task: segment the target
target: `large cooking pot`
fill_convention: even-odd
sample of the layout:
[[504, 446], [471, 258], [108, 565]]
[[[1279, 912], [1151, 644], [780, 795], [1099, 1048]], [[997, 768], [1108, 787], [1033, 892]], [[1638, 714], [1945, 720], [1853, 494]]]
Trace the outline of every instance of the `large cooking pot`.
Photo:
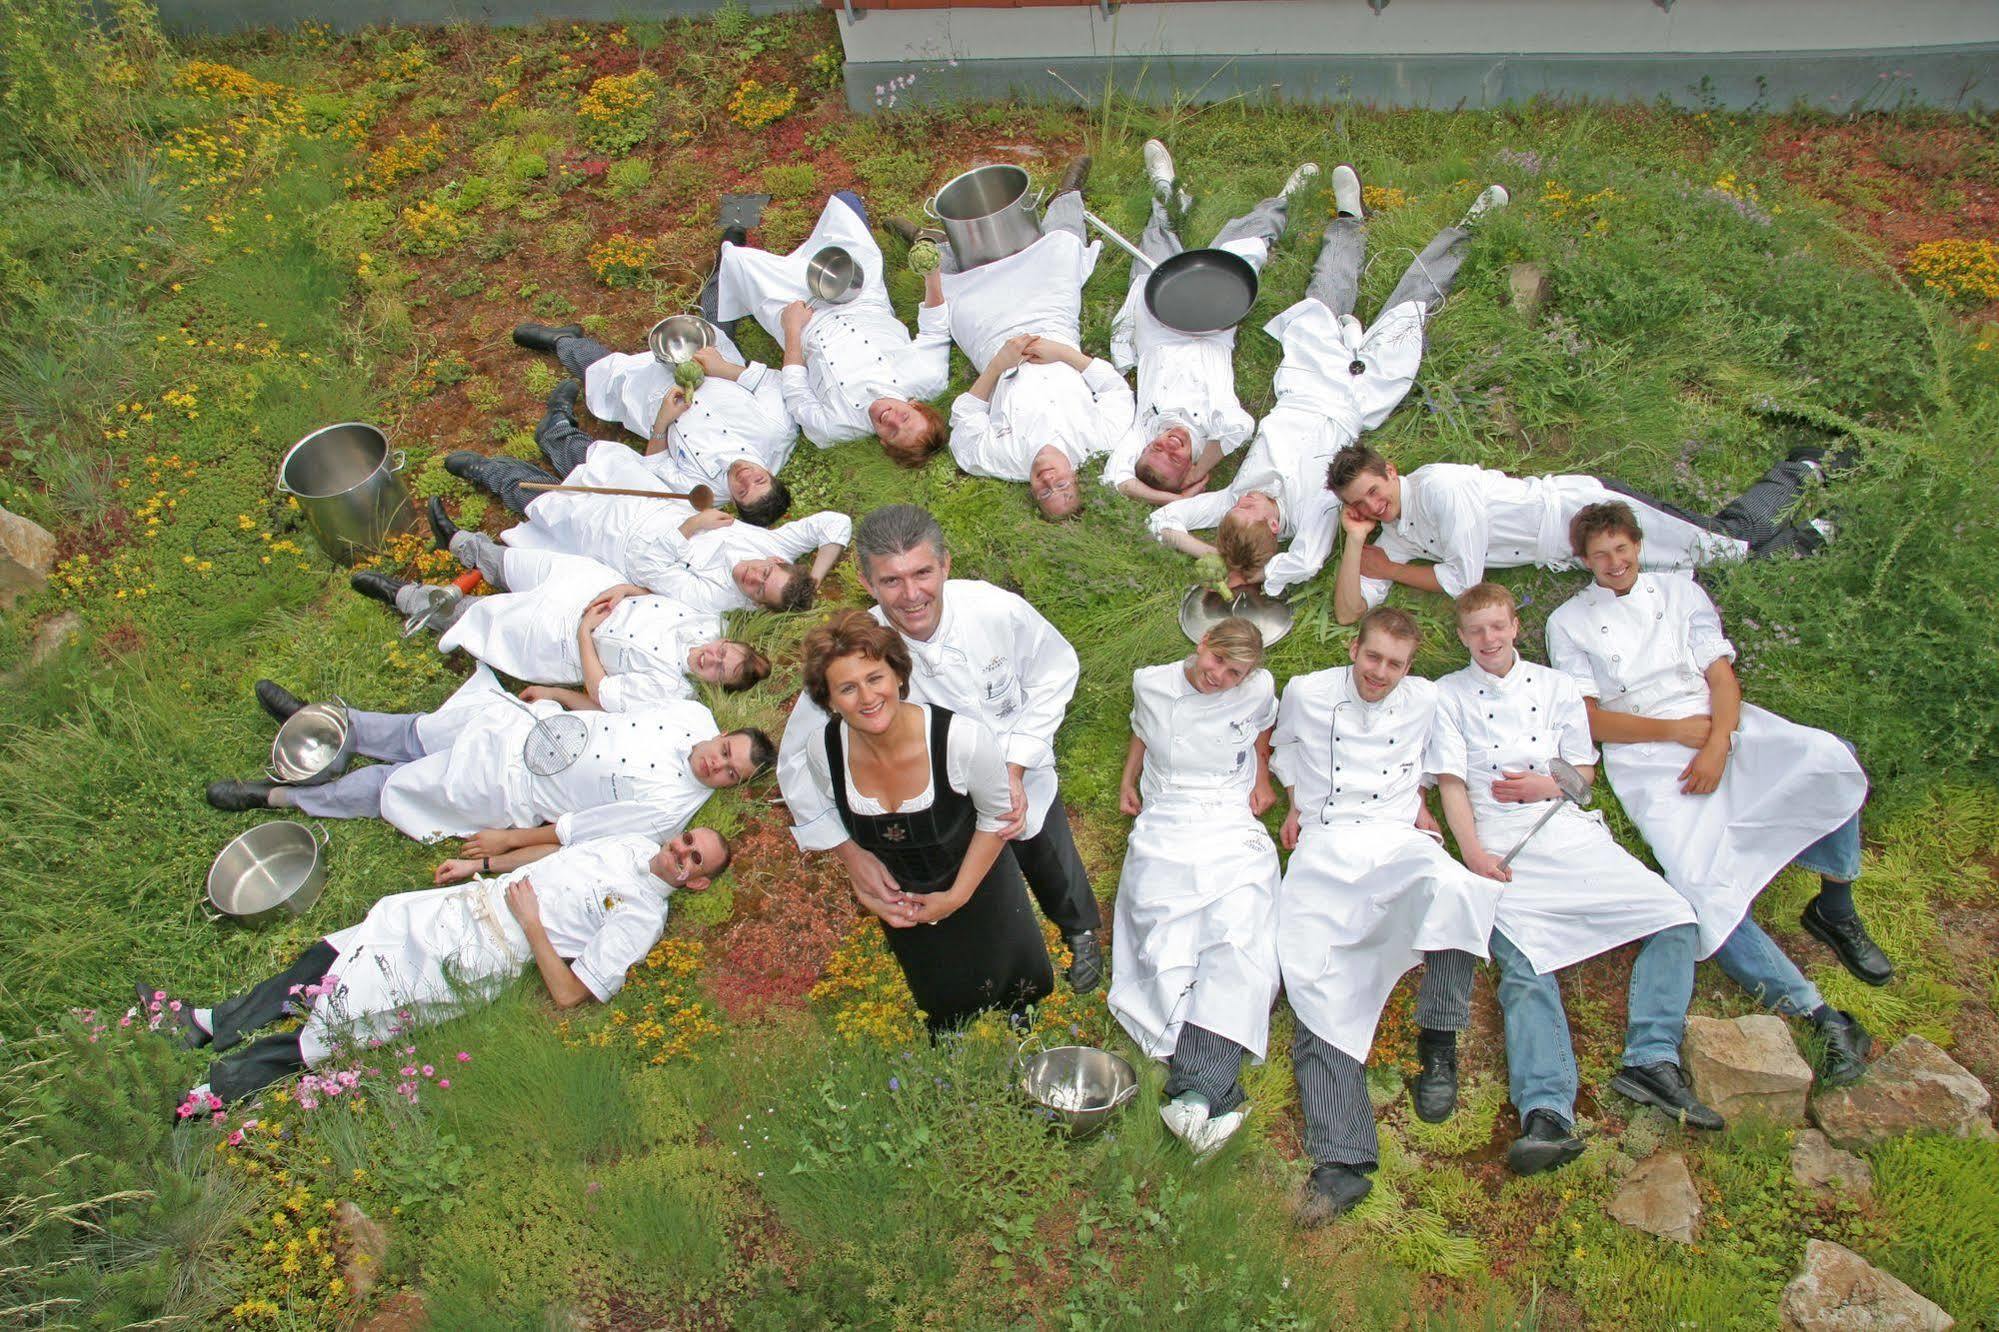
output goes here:
[[1035, 210], [1040, 200], [1029, 198], [1029, 174], [1017, 165], [995, 164], [977, 167], [948, 181], [925, 206], [926, 214], [941, 223], [961, 269], [971, 269], [1017, 253], [1039, 239], [1043, 232]]
[[307, 525], [324, 551], [337, 563], [352, 565], [378, 552], [390, 535], [420, 531], [414, 506], [399, 474], [405, 461], [402, 451], [390, 449], [386, 436], [373, 425], [351, 422], [328, 426], [311, 433], [292, 446], [281, 463], [276, 488], [280, 494], [295, 497]]
[[357, 740], [346, 704], [337, 699], [304, 706], [281, 724], [274, 739], [266, 772], [272, 781], [291, 786], [319, 785], [343, 773], [355, 756]]
[[291, 821], [273, 821], [254, 826], [228, 843], [215, 859], [207, 876], [206, 893], [212, 921], [230, 917], [252, 926], [283, 915], [300, 916], [321, 896], [327, 872], [325, 852], [329, 840], [324, 828]]

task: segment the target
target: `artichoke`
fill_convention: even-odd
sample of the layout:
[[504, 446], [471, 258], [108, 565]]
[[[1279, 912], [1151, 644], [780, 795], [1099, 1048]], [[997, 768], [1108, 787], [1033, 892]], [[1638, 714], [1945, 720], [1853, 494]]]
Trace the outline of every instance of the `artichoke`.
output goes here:
[[674, 371], [674, 380], [677, 385], [686, 391], [689, 401], [693, 398], [695, 391], [705, 380], [707, 374], [698, 362], [691, 360], [678, 362]]
[[928, 240], [921, 240], [910, 246], [907, 260], [909, 269], [916, 274], [925, 276], [941, 267], [941, 255], [936, 244]]
[[1196, 566], [1197, 580], [1202, 584], [1212, 588], [1225, 599], [1232, 598], [1234, 593], [1228, 582], [1228, 569], [1219, 554], [1209, 553], [1198, 558]]

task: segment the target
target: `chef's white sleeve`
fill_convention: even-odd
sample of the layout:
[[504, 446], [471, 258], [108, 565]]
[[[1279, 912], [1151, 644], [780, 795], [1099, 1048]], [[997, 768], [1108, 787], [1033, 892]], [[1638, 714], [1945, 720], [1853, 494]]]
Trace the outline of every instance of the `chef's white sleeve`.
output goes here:
[[777, 766], [779, 788], [792, 819], [791, 835], [801, 851], [827, 851], [850, 839], [834, 804], [823, 738], [828, 715], [801, 692], [788, 719], [780, 742]]
[[1454, 486], [1437, 494], [1442, 487], [1433, 479], [1426, 488], [1427, 499], [1434, 507], [1428, 519], [1439, 533], [1444, 546], [1444, 556], [1432, 567], [1442, 591], [1453, 599], [1483, 580], [1490, 539], [1491, 518], [1489, 505], [1472, 485]]
[[1558, 728], [1557, 754], [1572, 765], [1593, 764], [1599, 759], [1599, 752], [1591, 736], [1586, 706], [1581, 691], [1571, 676], [1558, 672], [1554, 678], [1555, 686], [1550, 692], [1550, 723]]
[[948, 301], [935, 306], [923, 305], [918, 306], [916, 334], [904, 355], [908, 390], [913, 398], [928, 399], [940, 395], [948, 387], [951, 349], [950, 308]]
[[558, 841], [564, 845], [629, 834], [640, 834], [662, 844], [678, 835], [708, 796], [704, 787], [700, 799], [693, 801], [621, 801], [563, 814], [555, 822]]
[[1294, 681], [1287, 684], [1278, 706], [1276, 722], [1272, 737], [1271, 773], [1286, 788], [1295, 788], [1303, 774], [1298, 750], [1300, 721], [1304, 706], [1303, 695]]
[[1423, 756], [1423, 766], [1426, 779], [1433, 779], [1447, 775], [1469, 780], [1468, 748], [1464, 737], [1457, 703], [1449, 692], [1441, 690]]
[[786, 559], [797, 561], [826, 544], [849, 545], [852, 533], [852, 520], [848, 515], [832, 510], [824, 510], [784, 524], [770, 531]]
[[1172, 501], [1153, 510], [1147, 520], [1148, 529], [1157, 540], [1167, 531], [1191, 532], [1216, 528], [1235, 503], [1236, 496], [1232, 490], [1226, 489], [1207, 492]]
[[755, 440], [768, 447], [758, 452], [774, 452], [787, 449], [792, 444], [797, 428], [785, 400], [782, 376], [763, 363], [752, 361], [738, 379], [738, 384], [750, 390], [754, 406]]
[[991, 404], [968, 391], [956, 396], [950, 413], [948, 447], [958, 467], [970, 475], [1005, 480], [1026, 480], [1026, 475], [1016, 466], [1009, 468], [992, 417]]
[[1102, 484], [1114, 487], [1135, 479], [1135, 466], [1147, 442], [1135, 421], [1130, 427], [1117, 436], [1105, 460], [1100, 477]]
[[1273, 596], [1280, 595], [1287, 587], [1307, 582], [1322, 569], [1331, 551], [1334, 536], [1339, 528], [1338, 516], [1341, 507], [1336, 495], [1329, 491], [1322, 491], [1311, 496], [1301, 503], [1294, 524], [1294, 536], [1288, 548], [1271, 559], [1266, 569], [1265, 592]]
[[621, 899], [586, 945], [581, 955], [572, 961], [571, 970], [598, 1002], [608, 1002], [621, 990], [629, 970], [647, 957], [663, 932], [665, 913], [642, 910], [630, 899]]
[[1251, 679], [1250, 685], [1257, 690], [1260, 696], [1257, 709], [1251, 720], [1251, 724], [1259, 735], [1274, 726], [1278, 716], [1278, 702], [1273, 678], [1267, 670], [1259, 670]]
[[689, 582], [695, 578], [689, 565], [691, 546], [687, 539], [675, 530], [663, 529], [642, 544], [627, 547], [625, 567], [619, 570], [621, 574], [655, 594], [671, 597], [701, 609], [703, 604], [684, 595]]
[[1724, 633], [1718, 610], [1705, 590], [1690, 578], [1674, 579], [1676, 597], [1684, 599], [1688, 645], [1695, 666], [1703, 672], [1717, 660], [1726, 659], [1732, 662], [1736, 659], [1736, 649]]
[[1026, 699], [1002, 742], [1004, 761], [1027, 768], [1053, 765], [1053, 743], [1079, 680], [1079, 659], [1074, 649], [1051, 623], [1022, 598], [1008, 594], [1006, 608], [1011, 622], [1012, 658]]
[[946, 776], [954, 791], [971, 798], [976, 814], [976, 829], [997, 834], [1007, 826], [1011, 805], [1011, 787], [999, 741], [980, 720], [963, 714], [953, 714], [947, 737]]
[[1551, 615], [1545, 627], [1545, 640], [1551, 667], [1569, 678], [1584, 698], [1595, 699], [1601, 697], [1601, 689], [1597, 681], [1594, 662], [1585, 644], [1577, 640], [1571, 626], [1573, 616], [1567, 613], [1572, 608], [1580, 609], [1579, 603], [1571, 601]]
[[1099, 452], [1109, 449], [1134, 422], [1135, 402], [1133, 391], [1121, 372], [1104, 359], [1093, 359], [1082, 373], [1083, 381], [1092, 393], [1095, 429], [1091, 432], [1095, 445], [1092, 451]]
[[785, 409], [807, 439], [817, 447], [824, 448], [864, 436], [867, 432], [855, 429], [813, 395], [807, 370], [803, 365], [790, 365], [783, 368], [780, 379]]
[[640, 670], [606, 675], [600, 683], [596, 701], [606, 713], [621, 713], [655, 708], [669, 703], [685, 701], [692, 697], [693, 686], [683, 672], [664, 670]]

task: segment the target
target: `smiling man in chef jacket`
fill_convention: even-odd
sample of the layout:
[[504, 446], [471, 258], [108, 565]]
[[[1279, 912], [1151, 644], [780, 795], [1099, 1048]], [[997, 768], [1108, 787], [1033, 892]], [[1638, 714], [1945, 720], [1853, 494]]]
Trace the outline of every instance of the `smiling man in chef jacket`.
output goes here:
[[1397, 584], [1456, 597], [1483, 579], [1486, 569], [1528, 566], [1569, 569], [1579, 562], [1569, 544], [1569, 524], [1585, 505], [1620, 500], [1634, 509], [1648, 534], [1642, 554], [1647, 570], [1688, 571], [1705, 564], [1757, 555], [1806, 552], [1821, 546], [1830, 527], [1819, 521], [1792, 523], [1783, 518], [1807, 486], [1825, 477], [1824, 451], [1807, 445], [1773, 467], [1749, 491], [1708, 518], [1656, 501], [1646, 501], [1591, 475], [1563, 475], [1521, 478], [1468, 464], [1432, 463], [1405, 474], [1369, 446], [1356, 443], [1339, 450], [1327, 469], [1326, 485], [1343, 507], [1340, 522], [1348, 538], [1335, 579], [1335, 613], [1341, 623], [1351, 623]]
[[1408, 674], [1421, 632], [1407, 613], [1382, 607], [1365, 618], [1350, 645], [1352, 664], [1293, 677], [1283, 690], [1270, 765], [1291, 801], [1280, 839], [1292, 852], [1278, 895], [1278, 939], [1283, 986], [1298, 1020], [1292, 1049], [1308, 1152], [1317, 1163], [1297, 1215], [1301, 1225], [1320, 1224], [1351, 1209], [1369, 1193], [1380, 1147], [1365, 1082], [1365, 1063], [1382, 1009], [1401, 976], [1421, 962], [1425, 968], [1416, 1009], [1422, 1072], [1411, 1087], [1417, 1113], [1428, 1122], [1442, 1121], [1456, 1109], [1456, 1034], [1468, 1025], [1474, 958], [1486, 956], [1500, 890], [1447, 855], [1424, 806], [1425, 753], [1438, 704], [1434, 683]]
[[1632, 509], [1621, 501], [1587, 506], [1572, 520], [1572, 547], [1595, 581], [1549, 617], [1546, 633], [1551, 663], [1573, 677], [1585, 698], [1593, 737], [1605, 747], [1607, 772], [1625, 809], [1651, 846], [1668, 882], [1691, 904], [1699, 920], [1699, 951], [1758, 999], [1786, 1016], [1808, 1018], [1822, 1039], [1820, 1080], [1838, 1086], [1864, 1074], [1870, 1037], [1851, 1016], [1832, 1007], [1754, 920], [1749, 910], [1756, 896], [1781, 869], [1794, 864], [1821, 874], [1821, 891], [1804, 911], [1803, 928], [1833, 948], [1846, 968], [1867, 984], [1887, 984], [1893, 966], [1868, 934], [1852, 902], [1852, 882], [1861, 867], [1859, 812], [1866, 798], [1867, 778], [1847, 745], [1828, 732], [1800, 726], [1744, 701], [1732, 664], [1735, 654], [1713, 602], [1692, 578], [1644, 570], [1643, 533]]
[[[1366, 246], [1360, 179], [1350, 165], [1333, 170], [1334, 207], [1305, 297], [1270, 320], [1263, 330], [1282, 344], [1284, 356], [1272, 382], [1277, 404], [1263, 420], [1238, 472], [1225, 489], [1174, 501], [1156, 510], [1147, 521], [1154, 537], [1184, 554], [1222, 554], [1233, 587], [1258, 586], [1273, 596], [1316, 575], [1331, 552], [1337, 524], [1337, 503], [1325, 488], [1326, 466], [1337, 450], [1385, 422], [1411, 388], [1423, 354], [1425, 325], [1447, 296], [1477, 224], [1509, 202], [1504, 188], [1493, 184], [1480, 193], [1456, 226], [1444, 228], [1412, 262], [1369, 326], [1354, 317]], [[1191, 534], [1216, 528], [1214, 545]], [[1289, 549], [1274, 555], [1277, 542], [1289, 540]]]
[[[385, 896], [375, 902], [362, 922], [317, 940], [287, 968], [244, 993], [205, 1008], [169, 998], [165, 990], [141, 985], [138, 1015], [188, 1048], [208, 1048], [221, 1055], [192, 1097], [210, 1093], [226, 1104], [345, 1051], [446, 1019], [493, 998], [532, 961], [558, 1008], [608, 1001], [621, 989], [628, 971], [648, 955], [663, 931], [670, 894], [679, 888], [702, 891], [727, 868], [731, 852], [726, 839], [710, 828], [698, 826], [661, 845], [641, 835], [621, 835], [563, 847], [537, 846], [490, 860], [446, 860], [434, 876], [440, 886], [472, 877], [472, 883]], [[257, 1030], [292, 1014], [304, 1014], [303, 1026], [244, 1043]]]
[[[1041, 911], [1056, 924], [1073, 955], [1067, 979], [1078, 992], [1094, 989], [1102, 980], [1101, 914], [1060, 802], [1053, 743], [1080, 675], [1076, 651], [1025, 599], [983, 581], [950, 579], [950, 552], [935, 517], [916, 505], [890, 505], [867, 514], [855, 532], [856, 564], [863, 582], [878, 601], [871, 614], [901, 634], [912, 655], [911, 698], [981, 719], [1001, 741], [1013, 794], [1009, 843]], [[793, 837], [804, 851], [832, 851], [846, 867], [860, 903], [892, 926], [910, 926], [909, 902], [876, 857], [854, 845], [830, 803], [820, 796], [806, 766], [812, 737], [824, 731], [828, 715], [801, 692], [787, 723], [778, 758], [779, 785], [793, 818]]]
[[1694, 1096], [1678, 1062], [1698, 942], [1692, 908], [1669, 884], [1616, 844], [1599, 815], [1563, 801], [1550, 764], [1562, 759], [1591, 781], [1597, 756], [1582, 695], [1570, 675], [1522, 659], [1514, 648], [1520, 627], [1513, 595], [1504, 587], [1481, 582], [1457, 599], [1458, 635], [1472, 657], [1466, 668], [1438, 680], [1439, 705], [1426, 760], [1463, 859], [1474, 872], [1503, 884], [1490, 951], [1500, 973], [1498, 995], [1504, 1014], [1510, 1096], [1523, 1126], [1507, 1157], [1516, 1174], [1534, 1174], [1566, 1164], [1584, 1150], [1573, 1130], [1577, 1075], [1556, 972], [1600, 953], [1642, 939], [1630, 976], [1627, 1039], [1612, 1089], [1696, 1128], [1719, 1130], [1724, 1120]]

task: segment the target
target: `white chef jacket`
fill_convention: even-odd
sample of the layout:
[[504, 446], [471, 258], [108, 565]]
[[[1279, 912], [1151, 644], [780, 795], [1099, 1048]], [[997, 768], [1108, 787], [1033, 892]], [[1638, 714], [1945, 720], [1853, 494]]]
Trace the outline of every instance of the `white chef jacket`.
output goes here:
[[1073, 347], [1081, 346], [1080, 319], [1082, 288], [1093, 271], [1101, 251], [1101, 242], [1087, 243], [1070, 231], [1054, 230], [1015, 254], [971, 269], [942, 275], [952, 337], [979, 372], [1010, 338], [1022, 334], [1040, 335]]
[[[1721, 783], [1707, 796], [1682, 794], [1678, 776], [1696, 752], [1671, 741], [1605, 743], [1605, 768], [1626, 811], [1645, 837], [1670, 884], [1686, 899], [1698, 916], [1702, 957], [1712, 953], [1731, 935], [1762, 888], [1803, 850], [1856, 815], [1866, 798], [1867, 777], [1848, 747], [1831, 733], [1799, 725], [1744, 701]], [[1545, 629], [1551, 661], [1605, 708], [1668, 720], [1707, 714], [1711, 704], [1703, 672], [1717, 659], [1735, 657], [1713, 603], [1693, 579], [1672, 574], [1642, 573], [1624, 597], [1593, 583], [1552, 614]]]
[[[442, 653], [460, 649], [518, 680], [549, 685], [575, 684], [583, 679], [577, 634], [583, 612], [598, 595], [627, 581], [618, 571], [589, 558], [548, 551], [509, 549], [502, 555], [506, 592], [473, 599], [438, 642]], [[694, 685], [687, 673], [687, 656], [694, 648], [723, 637], [720, 616], [695, 610], [660, 595], [627, 596], [591, 634], [605, 675], [597, 699], [605, 711], [617, 712], [694, 697]]]
[[[953, 791], [971, 798], [975, 812], [975, 826], [978, 831], [997, 833], [1005, 826], [1011, 805], [1010, 785], [998, 741], [978, 718], [959, 713], [952, 716], [947, 738], [945, 774]], [[850, 810], [858, 816], [877, 816], [893, 813], [915, 813], [930, 808], [937, 798], [933, 782], [927, 782], [924, 790], [893, 811], [854, 788], [851, 771], [852, 735], [844, 720], [841, 724], [844, 766], [840, 775]], [[806, 772], [818, 796], [833, 813], [835, 824], [839, 824], [823, 718], [827, 715], [822, 711], [820, 730], [805, 743]], [[931, 705], [922, 704], [924, 736], [930, 735]], [[840, 841], [847, 838], [842, 825]]]
[[[708, 484], [721, 491], [729, 463], [744, 457], [778, 473], [796, 442], [796, 425], [786, 408], [779, 376], [761, 362], [745, 362], [741, 352], [723, 330], [717, 329], [717, 351], [746, 368], [735, 382], [712, 375], [698, 387], [688, 410], [669, 427], [666, 450], [645, 460], [663, 480]], [[674, 386], [674, 370], [648, 351], [627, 354], [613, 353], [591, 364], [585, 371], [585, 401], [592, 415], [604, 421], [616, 421], [640, 437], [648, 439], [663, 399]]]
[[426, 751], [423, 757], [398, 765], [382, 790], [382, 817], [408, 835], [424, 841], [467, 836], [485, 827], [534, 827], [553, 822], [560, 843], [640, 832], [660, 843], [678, 834], [712, 794], [693, 774], [687, 759], [694, 745], [721, 733], [711, 713], [698, 702], [680, 701], [628, 713], [574, 712], [588, 728], [580, 759], [559, 773], [543, 777], [528, 770], [524, 751], [536, 720], [564, 711], [552, 699], [526, 704], [507, 694], [483, 664], [443, 707], [419, 720], [416, 732]]
[[1425, 761], [1433, 776], [1454, 775], [1465, 782], [1481, 844], [1494, 856], [1505, 856], [1533, 832], [1509, 865], [1512, 879], [1500, 890], [1496, 926], [1527, 958], [1537, 973], [1545, 974], [1667, 928], [1693, 923], [1695, 916], [1685, 900], [1663, 879], [1615, 843], [1599, 814], [1564, 804], [1536, 831], [1551, 802], [1504, 803], [1493, 797], [1493, 784], [1509, 772], [1548, 773], [1553, 757], [1581, 766], [1596, 761], [1582, 695], [1568, 674], [1518, 658], [1506, 675], [1493, 676], [1475, 662], [1438, 681], [1440, 701]]
[[[875, 434], [867, 409], [878, 399], [924, 400], [943, 393], [949, 378], [950, 316], [948, 305], [919, 306], [915, 339], [895, 314], [887, 291], [885, 258], [865, 222], [844, 200], [829, 198], [810, 238], [787, 256], [723, 243], [718, 283], [718, 312], [723, 321], [750, 314], [781, 347], [785, 343], [781, 313], [792, 300], [806, 300], [813, 310], [803, 335], [805, 364], [782, 369], [783, 402], [807, 438], [820, 448]], [[811, 257], [827, 245], [839, 245], [855, 258], [864, 279], [858, 294], [843, 304], [829, 305], [811, 298], [805, 274]]]
[[337, 952], [335, 989], [314, 999], [300, 1035], [301, 1053], [313, 1067], [340, 1047], [356, 1048], [368, 1039], [387, 1039], [392, 1026], [435, 1022], [492, 997], [532, 962], [532, 949], [506, 901], [506, 888], [522, 878], [532, 881], [543, 926], [554, 949], [598, 1002], [607, 1002], [621, 990], [629, 970], [646, 958], [662, 933], [673, 887], [649, 870], [659, 845], [644, 836], [622, 835], [568, 845], [521, 869], [460, 884], [378, 898], [362, 921], [325, 937]]
[[1429, 680], [1407, 676], [1384, 700], [1368, 704], [1353, 687], [1351, 667], [1339, 667], [1295, 677], [1286, 685], [1273, 738], [1272, 770], [1291, 791], [1301, 830], [1279, 891], [1279, 954], [1284, 986], [1299, 1019], [1316, 1035], [1357, 1060], [1366, 1060], [1380, 1012], [1400, 977], [1430, 952], [1453, 948], [1486, 957], [1500, 889], [1447, 856], [1438, 839], [1414, 827], [1424, 781], [1424, 756], [1437, 707], [1437, 687]]
[[1035, 457], [1043, 447], [1056, 446], [1078, 470], [1092, 457], [1109, 452], [1132, 428], [1133, 396], [1122, 375], [1107, 362], [1094, 358], [1081, 373], [1064, 364], [1022, 364], [1002, 375], [988, 402], [967, 391], [953, 401], [948, 445], [959, 467], [971, 475], [1014, 481], [1028, 481]]
[[[1393, 523], [1382, 524], [1376, 540], [1385, 555], [1398, 563], [1429, 559], [1442, 590], [1454, 598], [1483, 579], [1486, 569], [1534, 565], [1559, 571], [1578, 567], [1569, 538], [1569, 521], [1588, 504], [1619, 500], [1633, 507], [1645, 535], [1640, 564], [1648, 570], [1686, 571], [1711, 561], [1744, 558], [1748, 544], [1700, 527], [1613, 490], [1589, 475], [1517, 478], [1498, 471], [1465, 464], [1432, 463], [1400, 476], [1401, 514]], [[1390, 579], [1362, 579], [1362, 592], [1369, 605], [1378, 605], [1394, 585]]]
[[[678, 567], [685, 542], [678, 529], [696, 511], [684, 501], [629, 496], [547, 492], [528, 502], [523, 521], [502, 532], [501, 541], [517, 549], [546, 550], [587, 556], [618, 571], [624, 579], [660, 592]], [[569, 484], [650, 490], [667, 488], [632, 448], [615, 441], [596, 441], [583, 462], [564, 479]]]
[[1259, 668], [1230, 690], [1203, 695], [1187, 680], [1185, 660], [1139, 669], [1133, 676], [1132, 733], [1146, 745], [1140, 787], [1143, 806], [1129, 835], [1114, 913], [1112, 984], [1107, 1003], [1125, 1029], [1155, 1059], [1169, 1056], [1186, 1022], [1240, 1043], [1257, 1059], [1266, 1052], [1270, 1008], [1279, 986], [1276, 919], [1278, 864], [1275, 845], [1248, 805], [1256, 771], [1256, 737], [1275, 723], [1277, 706], [1272, 676]]
[[[1023, 790], [1028, 806], [1023, 837], [1037, 836], [1057, 794], [1053, 741], [1080, 676], [1077, 654], [1060, 633], [1023, 598], [981, 581], [951, 579], [944, 584], [943, 609], [938, 628], [927, 642], [903, 639], [912, 656], [911, 699], [941, 704], [954, 712], [982, 720], [999, 740], [1003, 762], [1023, 766]], [[826, 725], [827, 714], [801, 692], [787, 722], [777, 764], [780, 789], [791, 813], [793, 838], [803, 851], [825, 851], [848, 839], [835, 810], [820, 798], [806, 767], [810, 737]], [[878, 605], [870, 611], [880, 623], [889, 623]]]
[[[1113, 487], [1135, 477], [1135, 465], [1146, 444], [1172, 424], [1184, 425], [1193, 436], [1196, 455], [1206, 441], [1214, 441], [1225, 456], [1243, 447], [1255, 429], [1254, 420], [1238, 401], [1233, 361], [1236, 326], [1204, 334], [1188, 334], [1159, 323], [1147, 307], [1142, 294], [1152, 271], [1134, 263], [1126, 300], [1114, 323], [1111, 362], [1121, 371], [1137, 368], [1135, 425], [1117, 441], [1103, 467], [1102, 482]], [[1267, 240], [1252, 236], [1216, 247], [1240, 255], [1259, 272], [1270, 252]]]
[[1269, 495], [1278, 507], [1282, 538], [1291, 544], [1268, 565], [1264, 590], [1272, 596], [1313, 576], [1323, 567], [1339, 525], [1337, 497], [1326, 488], [1326, 470], [1334, 453], [1387, 419], [1412, 384], [1422, 355], [1423, 303], [1408, 301], [1382, 314], [1365, 330], [1351, 315], [1336, 316], [1319, 299], [1307, 297], [1276, 315], [1264, 327], [1285, 349], [1273, 382], [1277, 403], [1264, 420], [1240, 470], [1225, 489], [1180, 499], [1154, 510], [1147, 523], [1155, 537], [1169, 530], [1192, 531], [1215, 528], [1240, 496], [1255, 490]]
[[848, 545], [853, 521], [846, 515], [829, 509], [767, 529], [738, 521], [685, 538], [675, 531], [666, 547], [672, 563], [657, 572], [658, 581], [645, 584], [693, 608], [714, 613], [759, 608], [737, 587], [731, 572], [739, 562], [767, 557], [797, 562], [826, 544]]

